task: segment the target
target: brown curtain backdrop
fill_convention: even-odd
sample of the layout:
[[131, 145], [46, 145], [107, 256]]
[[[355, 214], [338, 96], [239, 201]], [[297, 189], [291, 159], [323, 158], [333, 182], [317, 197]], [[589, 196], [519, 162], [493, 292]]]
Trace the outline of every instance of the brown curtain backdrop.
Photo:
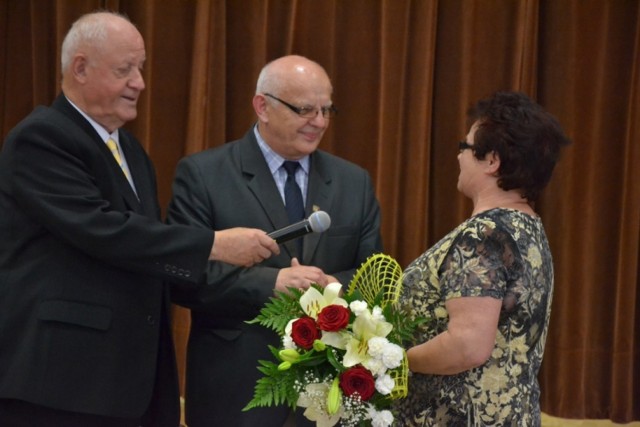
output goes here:
[[[250, 104], [259, 70], [269, 60], [290, 53], [302, 54], [323, 64], [333, 79], [338, 113], [320, 147], [364, 166], [372, 174], [382, 208], [384, 249], [404, 266], [470, 214], [470, 203], [455, 190], [458, 172], [456, 142], [466, 135], [465, 112], [472, 102], [499, 89], [521, 90], [533, 97], [559, 118], [574, 143], [564, 153], [552, 181], [536, 206], [544, 221], [555, 256], [556, 282], [552, 318], [541, 378], [543, 411], [566, 418], [607, 418], [621, 423], [640, 419], [640, 17], [639, 0], [167, 0], [0, 0], [0, 128], [3, 140], [9, 130], [37, 104], [49, 104], [59, 91], [61, 38], [79, 15], [100, 8], [124, 12], [138, 25], [146, 41], [148, 59], [144, 72], [147, 88], [139, 104], [139, 117], [127, 126], [140, 138], [157, 166], [160, 203], [168, 204], [175, 165], [181, 157], [239, 138], [256, 121]], [[174, 320], [179, 362], [182, 370], [189, 324], [188, 311], [176, 308]]]

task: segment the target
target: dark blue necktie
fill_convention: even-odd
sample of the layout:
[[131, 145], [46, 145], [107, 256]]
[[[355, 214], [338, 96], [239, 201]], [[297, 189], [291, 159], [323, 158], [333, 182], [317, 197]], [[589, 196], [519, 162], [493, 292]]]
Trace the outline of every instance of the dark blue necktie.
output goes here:
[[[298, 161], [284, 161], [283, 166], [287, 173], [287, 177], [284, 188], [285, 206], [288, 217], [291, 224], [304, 220], [304, 205], [301, 190], [295, 179], [295, 175], [296, 171], [300, 165]], [[298, 250], [298, 257], [302, 257], [302, 238], [297, 238]]]

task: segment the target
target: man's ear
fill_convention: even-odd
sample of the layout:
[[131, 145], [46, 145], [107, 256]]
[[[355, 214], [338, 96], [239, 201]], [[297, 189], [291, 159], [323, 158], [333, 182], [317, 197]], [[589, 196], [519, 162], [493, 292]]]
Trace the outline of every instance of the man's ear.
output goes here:
[[267, 109], [267, 102], [265, 96], [261, 94], [256, 94], [253, 98], [253, 106], [256, 113], [261, 122], [268, 122], [268, 116], [266, 111]]
[[70, 70], [73, 78], [80, 82], [84, 83], [86, 81], [87, 77], [88, 61], [87, 57], [83, 54], [76, 54], [73, 58], [70, 66]]

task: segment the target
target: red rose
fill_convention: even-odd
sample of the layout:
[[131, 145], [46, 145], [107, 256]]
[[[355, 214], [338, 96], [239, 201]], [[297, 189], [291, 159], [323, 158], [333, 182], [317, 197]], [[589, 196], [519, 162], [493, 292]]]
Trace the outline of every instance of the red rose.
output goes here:
[[361, 365], [358, 365], [343, 372], [340, 376], [340, 386], [346, 396], [350, 396], [355, 393], [358, 393], [362, 401], [367, 401], [372, 397], [375, 391], [375, 381], [372, 373]]
[[318, 326], [321, 330], [326, 331], [335, 332], [345, 328], [349, 322], [350, 312], [347, 308], [340, 305], [330, 305], [323, 308], [322, 310], [318, 315]]
[[313, 318], [309, 317], [302, 317], [292, 323], [292, 331], [291, 335], [292, 339], [296, 345], [307, 350], [311, 349], [313, 346], [313, 342], [320, 337], [320, 332]]

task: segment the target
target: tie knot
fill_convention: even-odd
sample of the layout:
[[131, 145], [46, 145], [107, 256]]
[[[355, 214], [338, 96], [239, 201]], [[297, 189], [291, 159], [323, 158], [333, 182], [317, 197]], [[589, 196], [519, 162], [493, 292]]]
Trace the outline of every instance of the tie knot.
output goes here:
[[283, 166], [285, 169], [289, 177], [290, 176], [295, 175], [296, 170], [297, 170], [300, 165], [301, 164], [297, 161], [284, 161]]

